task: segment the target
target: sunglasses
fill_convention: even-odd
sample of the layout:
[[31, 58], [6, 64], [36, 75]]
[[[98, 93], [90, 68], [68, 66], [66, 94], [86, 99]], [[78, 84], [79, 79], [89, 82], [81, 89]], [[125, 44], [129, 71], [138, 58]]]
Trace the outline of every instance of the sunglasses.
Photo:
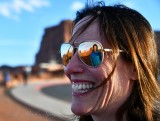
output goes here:
[[[80, 43], [78, 47], [74, 47], [74, 46], [68, 43], [63, 43], [60, 48], [60, 50], [62, 61], [64, 66], [67, 66], [77, 49], [78, 53], [78, 56], [81, 61], [86, 65], [90, 67], [98, 67], [102, 62], [104, 58], [104, 52], [111, 52], [114, 50], [110, 49], [104, 49], [101, 43], [97, 41], [87, 41]], [[119, 52], [124, 52], [121, 50], [119, 50]]]

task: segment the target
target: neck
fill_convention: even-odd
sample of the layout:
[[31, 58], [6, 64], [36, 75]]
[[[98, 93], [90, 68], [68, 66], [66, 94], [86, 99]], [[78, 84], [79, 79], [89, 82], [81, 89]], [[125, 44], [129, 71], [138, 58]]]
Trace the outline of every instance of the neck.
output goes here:
[[[104, 114], [106, 115], [91, 115], [93, 119], [93, 121], [117, 121], [116, 116], [117, 115], [111, 114], [106, 114], [108, 115]], [[127, 121], [125, 114], [124, 113], [123, 120], [123, 121]]]
[[103, 111], [92, 115], [93, 120], [96, 121], [116, 121], [116, 112], [113, 108], [111, 112], [111, 110], [109, 111]]
[[104, 118], [96, 117], [92, 116], [93, 120], [96, 121], [116, 121], [116, 119], [110, 117], [108, 118]]

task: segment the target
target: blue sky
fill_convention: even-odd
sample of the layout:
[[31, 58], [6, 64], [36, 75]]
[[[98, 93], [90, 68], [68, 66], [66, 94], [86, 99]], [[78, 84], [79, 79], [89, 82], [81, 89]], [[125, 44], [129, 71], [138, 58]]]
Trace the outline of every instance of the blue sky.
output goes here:
[[[59, 24], [63, 19], [69, 19], [73, 20], [75, 16], [75, 11], [76, 11], [84, 6], [86, 0], [0, 0], [0, 66], [3, 65], [15, 66], [22, 65], [33, 65], [35, 60], [35, 56], [39, 49], [41, 40], [44, 33], [45, 28]], [[151, 24], [154, 30], [160, 30], [160, 1], [158, 0], [103, 0], [106, 1], [106, 5], [111, 4], [117, 3], [121, 3], [126, 5], [137, 10], [144, 15]]]

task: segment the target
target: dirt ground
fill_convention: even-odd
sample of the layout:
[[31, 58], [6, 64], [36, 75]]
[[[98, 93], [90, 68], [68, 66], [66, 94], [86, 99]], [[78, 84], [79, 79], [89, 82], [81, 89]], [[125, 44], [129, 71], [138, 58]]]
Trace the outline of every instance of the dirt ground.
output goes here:
[[52, 117], [48, 114], [43, 114], [38, 111], [36, 111], [30, 108], [19, 103], [10, 97], [7, 90], [6, 89], [6, 88], [0, 85], [0, 121], [61, 121], [59, 120], [54, 117], [50, 118]]

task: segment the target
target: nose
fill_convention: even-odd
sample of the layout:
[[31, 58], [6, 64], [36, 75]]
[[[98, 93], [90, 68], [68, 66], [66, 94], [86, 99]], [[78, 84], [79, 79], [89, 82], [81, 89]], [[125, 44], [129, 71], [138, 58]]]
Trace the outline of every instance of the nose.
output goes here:
[[80, 74], [84, 72], [84, 65], [80, 60], [78, 56], [78, 52], [75, 52], [75, 53], [66, 67], [64, 67], [64, 71], [67, 76], [70, 77], [70, 75], [75, 74]]

